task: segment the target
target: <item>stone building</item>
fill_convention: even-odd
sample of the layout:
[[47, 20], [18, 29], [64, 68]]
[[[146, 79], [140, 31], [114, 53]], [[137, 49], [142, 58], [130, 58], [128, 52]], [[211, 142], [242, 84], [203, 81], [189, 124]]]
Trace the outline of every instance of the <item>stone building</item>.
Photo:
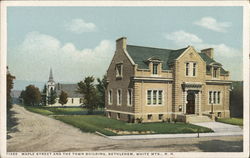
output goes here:
[[49, 79], [46, 85], [47, 89], [46, 95], [48, 98], [50, 94], [53, 89], [55, 91], [57, 96], [55, 104], [49, 105], [50, 106], [61, 106], [61, 104], [59, 102], [59, 97], [62, 91], [66, 92], [68, 96], [68, 102], [63, 106], [80, 106], [83, 102], [83, 96], [81, 94], [77, 93], [77, 89], [78, 85], [76, 84], [68, 84], [56, 83], [53, 78], [53, 77], [52, 68], [50, 71]]
[[205, 49], [198, 52], [191, 46], [177, 50], [165, 49], [131, 45], [127, 45], [127, 39], [124, 37], [116, 40], [116, 48], [114, 56], [107, 72], [108, 87], [107, 85], [105, 104], [107, 117], [113, 118], [130, 122], [141, 119], [144, 122], [156, 122], [164, 120], [175, 119], [188, 122], [197, 122], [210, 121], [217, 117], [230, 117], [229, 106], [229, 97], [231, 85], [229, 72], [222, 68], [222, 64], [214, 60], [214, 52], [213, 48]]

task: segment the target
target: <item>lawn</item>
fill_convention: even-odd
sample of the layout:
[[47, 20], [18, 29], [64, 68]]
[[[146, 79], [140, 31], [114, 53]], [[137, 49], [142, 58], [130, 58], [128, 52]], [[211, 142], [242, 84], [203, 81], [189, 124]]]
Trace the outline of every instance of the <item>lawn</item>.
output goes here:
[[[150, 132], [150, 134], [167, 134], [186, 133], [195, 133], [199, 130], [200, 133], [209, 132], [213, 132], [211, 129], [194, 125], [180, 122], [174, 123], [168, 123], [164, 122], [156, 123], [144, 123], [138, 124], [132, 123], [128, 123], [98, 115], [85, 115], [79, 116], [76, 115], [72, 116], [54, 116], [55, 119], [62, 121], [66, 123], [74, 126], [80, 129], [84, 132], [92, 132], [90, 133], [97, 131], [106, 135], [112, 136], [114, 135], [118, 135], [118, 133], [113, 131], [129, 131], [134, 133], [132, 134], [149, 134], [145, 132]], [[120, 134], [123, 135], [127, 135], [125, 134]]]
[[53, 115], [54, 113], [50, 111], [40, 107], [25, 106], [23, 107], [29, 111], [36, 113], [38, 113], [44, 115]]
[[211, 129], [181, 122], [173, 123], [160, 122], [156, 123], [143, 123], [139, 124], [133, 123], [128, 123], [121, 121], [113, 119], [108, 118], [103, 115], [103, 110], [99, 109], [94, 111], [94, 115], [87, 115], [87, 110], [83, 108], [79, 107], [70, 107], [72, 108], [66, 107], [38, 107], [24, 106], [27, 110], [47, 116], [51, 116], [56, 119], [71, 125], [78, 128], [84, 132], [88, 132], [93, 133], [97, 131], [106, 135], [111, 136], [119, 135], [140, 134], [165, 134], [188, 133], [196, 133], [199, 131], [200, 133], [209, 132], [213, 132]]
[[[79, 107], [44, 107], [42, 106], [40, 107], [24, 106], [26, 109], [32, 112], [38, 113], [44, 115], [85, 115], [87, 114], [87, 110], [85, 108]], [[103, 110], [102, 109], [98, 109], [94, 111], [93, 114], [99, 115], [104, 114]]]
[[241, 118], [218, 118], [218, 120], [216, 121], [220, 122], [234, 125], [243, 126], [243, 119]]

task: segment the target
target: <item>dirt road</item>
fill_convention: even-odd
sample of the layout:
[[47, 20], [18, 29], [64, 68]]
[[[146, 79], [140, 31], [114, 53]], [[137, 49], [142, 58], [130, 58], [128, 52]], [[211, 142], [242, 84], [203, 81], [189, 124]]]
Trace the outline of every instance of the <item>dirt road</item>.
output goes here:
[[80, 130], [71, 126], [54, 119], [27, 111], [22, 106], [14, 105], [12, 110], [16, 113], [14, 116], [18, 121], [17, 130], [9, 133], [10, 139], [7, 140], [7, 152], [20, 152], [51, 151], [55, 152], [74, 151], [147, 151], [151, 152], [154, 151], [178, 152], [203, 151], [242, 151], [243, 147], [242, 140], [242, 136], [220, 137], [189, 138], [171, 139], [138, 140], [112, 140], [93, 134], [80, 132]]

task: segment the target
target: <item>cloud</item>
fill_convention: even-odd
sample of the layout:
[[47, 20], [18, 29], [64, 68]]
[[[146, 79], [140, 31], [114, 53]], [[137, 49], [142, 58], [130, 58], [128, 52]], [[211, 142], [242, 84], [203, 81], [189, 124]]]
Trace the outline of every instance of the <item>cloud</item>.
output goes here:
[[[242, 50], [237, 49], [229, 46], [223, 43], [215, 44], [207, 43], [197, 36], [197, 35], [183, 31], [177, 31], [175, 32], [169, 33], [165, 35], [165, 38], [173, 43], [176, 47], [176, 49], [185, 47], [188, 45], [192, 45], [198, 51], [199, 51], [206, 48], [214, 48], [214, 56], [215, 60], [221, 63], [225, 69], [230, 71], [231, 76], [234, 77], [231, 79], [240, 80], [242, 79], [242, 55]], [[178, 37], [181, 36], [183, 37]]]
[[81, 50], [76, 48], [74, 44], [69, 42], [64, 44], [60, 42], [57, 38], [44, 34], [37, 32], [29, 32], [26, 36], [23, 42], [15, 49], [9, 50], [8, 55], [8, 65], [10, 66], [18, 80], [43, 81], [47, 81], [49, 73], [49, 68], [52, 67], [56, 81], [71, 82], [77, 82], [81, 80], [86, 76], [92, 75], [96, 77], [101, 77], [105, 74], [108, 67], [110, 63], [114, 53], [114, 44], [109, 40], [102, 40], [93, 48], [83, 49]]
[[194, 22], [194, 24], [205, 28], [211, 30], [218, 32], [224, 32], [228, 31], [226, 29], [231, 26], [231, 23], [227, 22], [218, 22], [215, 18], [211, 17], [204, 17], [202, 18], [198, 21]]
[[80, 34], [86, 32], [91, 32], [96, 31], [97, 28], [95, 24], [90, 22], [87, 22], [82, 19], [74, 19], [68, 24], [66, 24], [66, 28], [67, 30], [77, 34]]
[[171, 41], [178, 47], [185, 47], [189, 45], [191, 45], [195, 47], [196, 49], [200, 50], [202, 49], [211, 47], [218, 51], [217, 55], [221, 56], [225, 56], [226, 55], [231, 57], [236, 56], [237, 56], [241, 53], [236, 49], [231, 47], [223, 43], [219, 44], [213, 44], [205, 43], [201, 38], [194, 34], [180, 30], [181, 31], [178, 31], [166, 34], [165, 37], [166, 39]]
[[202, 41], [202, 39], [201, 39], [197, 36], [193, 34], [186, 32], [182, 30], [174, 32], [173, 32], [165, 35], [165, 38], [169, 40], [173, 41], [177, 44], [188, 45], [195, 43], [201, 43]]

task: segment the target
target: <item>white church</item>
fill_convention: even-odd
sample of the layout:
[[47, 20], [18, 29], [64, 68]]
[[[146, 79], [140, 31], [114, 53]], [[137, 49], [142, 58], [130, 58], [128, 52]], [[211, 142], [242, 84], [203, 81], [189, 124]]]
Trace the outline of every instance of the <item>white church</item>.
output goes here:
[[56, 99], [56, 103], [54, 104], [49, 105], [47, 100], [47, 106], [62, 106], [59, 102], [59, 97], [62, 91], [66, 92], [68, 96], [68, 100], [66, 104], [62, 105], [65, 106], [80, 106], [83, 102], [83, 98], [82, 94], [76, 92], [77, 90], [78, 85], [76, 84], [66, 84], [56, 83], [53, 78], [53, 76], [52, 69], [50, 69], [49, 79], [46, 85], [47, 90], [46, 95], [48, 97], [51, 91], [54, 90], [56, 91], [57, 98]]

